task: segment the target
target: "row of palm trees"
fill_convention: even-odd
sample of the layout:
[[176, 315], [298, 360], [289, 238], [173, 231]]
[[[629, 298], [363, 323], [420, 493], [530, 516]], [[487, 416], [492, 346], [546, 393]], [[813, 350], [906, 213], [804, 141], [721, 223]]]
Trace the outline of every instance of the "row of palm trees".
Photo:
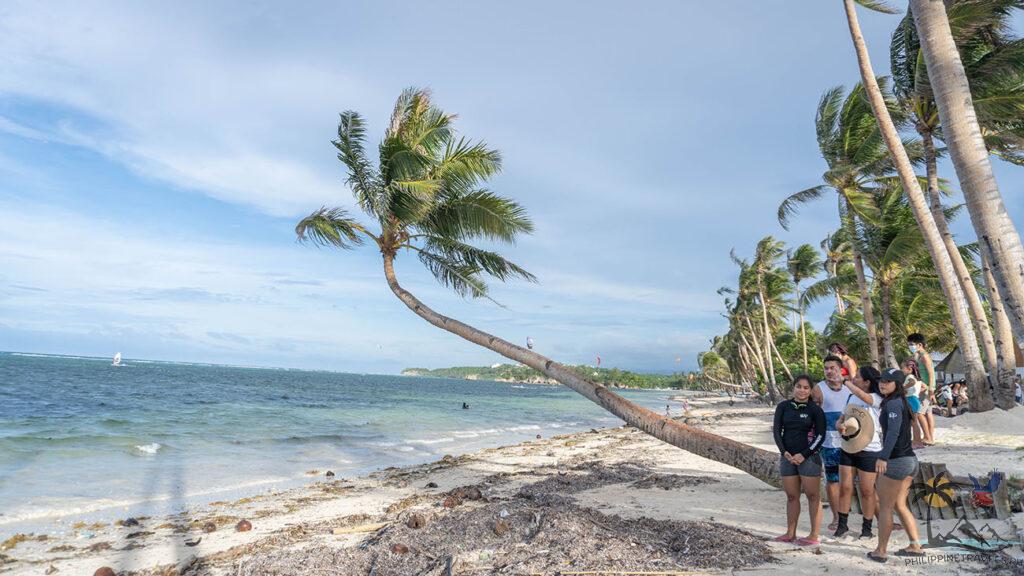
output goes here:
[[[990, 231], [995, 220], [1008, 222], [997, 189], [982, 187], [981, 193], [997, 199], [987, 206], [970, 200], [980, 187], [960, 180], [980, 243], [958, 247], [949, 229], [949, 221], [959, 210], [943, 206], [944, 182], [938, 177], [938, 158], [948, 149], [960, 175], [962, 162], [988, 162], [989, 154], [1024, 165], [1024, 42], [1009, 33], [1012, 10], [1022, 8], [1020, 0], [963, 0], [947, 2], [948, 8], [935, 1], [914, 2], [895, 30], [891, 44], [892, 82], [874, 77], [852, 0], [843, 0], [863, 79], [847, 94], [840, 86], [825, 92], [818, 107], [815, 125], [819, 149], [828, 167], [821, 184], [793, 194], [780, 205], [777, 218], [785, 228], [800, 204], [836, 193], [840, 228], [825, 241], [827, 279], [805, 294], [789, 295], [798, 310], [831, 287], [837, 306], [826, 333], [842, 324], [851, 332], [846, 338], [858, 341], [857, 327], [862, 326], [867, 343], [856, 350], [875, 365], [897, 366], [897, 328], [933, 334], [933, 343], [959, 347], [964, 356], [973, 409], [1013, 408], [1015, 360], [1013, 306], [1007, 302], [1014, 293], [1013, 283], [1022, 272], [1022, 259], [1003, 260], [1002, 283], [996, 271], [996, 250], [1012, 255], [1016, 229], [1001, 228], [1010, 235], [995, 246]], [[968, 97], [973, 96], [983, 155], [958, 163], [954, 149], [959, 146], [941, 120], [942, 108], [938, 83], [929, 78], [928, 51], [941, 49], [940, 32], [928, 27], [922, 36], [919, 10], [932, 27], [943, 28], [956, 49], [944, 58], [963, 57], [962, 75], [969, 79]], [[757, 355], [748, 350], [723, 355], [739, 358], [733, 376], [751, 379], [752, 370], [744, 372], [743, 357]], [[759, 378], [771, 396], [777, 395], [775, 376], [762, 373]], [[721, 357], [734, 338], [715, 343], [715, 352]], [[893, 12], [885, 3], [859, 2], [875, 10]], [[858, 299], [847, 300], [854, 282]], [[993, 399], [986, 367], [996, 391]], [[758, 244], [757, 261], [767, 239]], [[956, 116], [957, 124], [970, 123]]]
[[[535, 280], [530, 273], [493, 251], [477, 247], [476, 242], [511, 243], [520, 235], [532, 232], [532, 224], [522, 205], [484, 189], [485, 182], [502, 168], [500, 154], [483, 143], [460, 138], [453, 127], [453, 116], [436, 107], [425, 90], [409, 89], [398, 100], [374, 163], [367, 154], [365, 123], [357, 112], [342, 113], [334, 146], [348, 173], [348, 184], [368, 221], [358, 220], [341, 208], [321, 208], [300, 222], [295, 230], [301, 241], [347, 249], [370, 242], [381, 254], [385, 278], [394, 295], [418, 316], [437, 327], [539, 371], [587, 397], [631, 425], [673, 445], [735, 467], [769, 483], [778, 485], [776, 454], [670, 420], [625, 399], [551, 359], [434, 311], [399, 284], [394, 264], [401, 254], [414, 253], [440, 283], [464, 296], [487, 297], [486, 278]], [[932, 0], [911, 0], [919, 44], [939, 120], [935, 135], [948, 145], [991, 276], [1016, 339], [1024, 339], [1024, 270], [1020, 237], [1006, 214], [988, 160], [989, 155], [943, 3]], [[951, 310], [960, 311], [964, 297], [946, 249], [870, 66], [856, 20], [853, 0], [843, 0], [861, 68], [864, 93], [878, 123], [879, 134], [868, 139], [884, 141], [890, 153], [868, 162], [853, 150], [842, 152], [865, 162], [864, 175], [883, 174], [882, 166], [889, 166], [888, 188], [895, 186], [894, 170], [924, 238]], [[774, 308], [783, 305], [787, 279], [776, 274], [781, 247], [775, 240], [767, 240], [749, 264], [737, 259], [745, 275], [735, 299], [745, 307], [740, 318], [752, 337], [759, 329], [762, 339], [749, 344], [752, 350], [760, 348], [757, 361], [775, 394], [779, 393], [774, 361], [781, 355], [775, 337]], [[862, 207], [856, 195], [842, 195], [841, 214], [851, 247], [870, 209]], [[859, 281], [863, 314], [872, 314], [862, 251], [854, 249], [853, 266]], [[954, 318], [960, 343], [968, 355], [978, 349], [966, 312]], [[873, 318], [864, 319], [872, 350], [878, 350]], [[881, 0], [856, 0], [870, 9], [887, 9]], [[980, 364], [972, 354], [973, 379]], [[996, 0], [961, 0], [966, 3], [979, 4]], [[751, 303], [762, 303], [759, 318]], [[989, 33], [992, 47], [1002, 39]], [[843, 147], [841, 142], [829, 142], [830, 149]]]

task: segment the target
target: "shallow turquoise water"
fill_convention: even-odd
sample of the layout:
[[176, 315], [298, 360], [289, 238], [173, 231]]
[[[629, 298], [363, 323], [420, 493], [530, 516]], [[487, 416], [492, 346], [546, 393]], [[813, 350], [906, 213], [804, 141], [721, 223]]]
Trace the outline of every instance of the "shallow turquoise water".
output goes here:
[[[353, 476], [389, 466], [399, 466], [552, 434], [620, 424], [619, 420], [566, 388], [494, 382], [218, 366], [132, 360], [117, 368], [108, 359], [0, 353], [0, 535], [30, 529], [45, 529], [76, 518], [112, 519], [129, 514], [174, 512], [185, 506], [309, 482], [308, 469], [333, 470], [340, 476]], [[627, 398], [663, 413], [670, 391], [626, 391]]]

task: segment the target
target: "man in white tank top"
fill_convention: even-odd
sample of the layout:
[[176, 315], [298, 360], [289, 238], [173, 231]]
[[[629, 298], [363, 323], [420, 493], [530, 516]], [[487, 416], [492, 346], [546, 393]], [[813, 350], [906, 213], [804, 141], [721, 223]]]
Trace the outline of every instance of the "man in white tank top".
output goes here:
[[829, 531], [835, 531], [839, 519], [836, 505], [840, 500], [839, 468], [841, 445], [841, 437], [836, 425], [846, 406], [851, 393], [843, 384], [844, 378], [842, 374], [843, 360], [833, 355], [829, 355], [824, 359], [825, 380], [818, 383], [812, 392], [812, 399], [821, 406], [826, 418], [826, 433], [821, 454], [826, 477], [826, 489], [834, 520], [829, 525]]

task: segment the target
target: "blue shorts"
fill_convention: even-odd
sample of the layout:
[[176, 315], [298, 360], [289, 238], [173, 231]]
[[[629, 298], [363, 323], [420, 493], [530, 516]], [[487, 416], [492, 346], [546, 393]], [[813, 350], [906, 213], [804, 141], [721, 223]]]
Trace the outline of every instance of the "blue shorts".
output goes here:
[[820, 452], [825, 471], [826, 482], [835, 483], [839, 482], [839, 471], [841, 452], [840, 448], [823, 447]]
[[922, 404], [919, 398], [915, 395], [911, 395], [906, 397], [906, 399], [911, 410], [914, 414], [918, 414], [922, 412]]

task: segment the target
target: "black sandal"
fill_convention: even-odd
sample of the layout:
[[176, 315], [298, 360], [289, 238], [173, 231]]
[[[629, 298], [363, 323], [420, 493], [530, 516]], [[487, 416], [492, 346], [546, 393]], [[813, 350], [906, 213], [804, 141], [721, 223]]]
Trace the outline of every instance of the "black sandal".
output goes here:
[[867, 553], [867, 557], [871, 560], [880, 563], [887, 563], [887, 557], [884, 557], [875, 555], [873, 551]]

